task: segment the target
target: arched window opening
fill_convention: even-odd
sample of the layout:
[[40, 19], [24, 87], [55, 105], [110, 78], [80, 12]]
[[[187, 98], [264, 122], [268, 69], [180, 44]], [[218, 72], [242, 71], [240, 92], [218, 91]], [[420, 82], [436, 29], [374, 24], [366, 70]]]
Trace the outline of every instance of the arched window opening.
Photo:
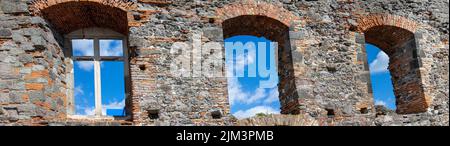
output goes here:
[[[259, 51], [252, 52], [252, 50], [248, 49], [242, 54], [236, 54], [246, 56], [248, 62], [248, 57], [253, 53], [258, 54], [264, 50], [267, 54], [257, 59], [266, 59], [266, 65], [272, 63], [276, 67], [274, 76], [276, 78], [275, 86], [269, 88], [273, 90], [264, 90], [256, 88], [252, 95], [256, 96], [265, 94], [273, 96], [270, 100], [272, 100], [271, 104], [263, 106], [264, 105], [256, 106], [252, 108], [247, 107], [247, 110], [239, 110], [232, 106], [230, 111], [243, 115], [248, 115], [248, 113], [253, 113], [250, 116], [260, 113], [270, 113], [295, 114], [299, 113], [296, 88], [293, 70], [293, 66], [289, 33], [289, 27], [279, 21], [269, 17], [257, 15], [243, 15], [225, 20], [222, 24], [225, 41], [225, 48], [227, 53], [233, 52], [227, 46], [227, 42], [232, 42], [241, 41], [243, 48], [248, 47], [246, 42], [261, 42], [264, 44], [270, 44], [269, 42], [277, 43], [272, 46], [268, 45], [265, 47], [254, 46]], [[235, 98], [245, 98], [245, 94], [234, 94], [235, 91], [232, 85], [236, 83], [244, 82], [251, 85], [251, 81], [246, 81], [242, 78], [234, 78], [228, 81], [230, 96], [234, 95], [236, 97], [229, 97], [232, 105]], [[273, 102], [273, 98], [279, 100], [280, 110], [275, 109], [278, 102]], [[246, 70], [245, 74], [248, 75], [252, 74], [251, 70]], [[256, 69], [257, 75], [263, 68], [259, 67]], [[234, 54], [226, 56], [226, 60], [233, 59], [229, 57]], [[260, 80], [263, 78], [254, 78], [254, 80]], [[242, 89], [251, 88], [248, 85]], [[227, 67], [227, 72], [229, 72], [231, 68]], [[265, 61], [259, 61], [258, 64]], [[246, 98], [250, 100], [251, 96]], [[271, 58], [273, 61], [269, 61]]]
[[123, 1], [77, 1], [64, 1], [48, 4], [43, 1], [36, 1], [32, 7], [36, 14], [41, 15], [48, 23], [52, 32], [64, 51], [65, 60], [66, 66], [65, 70], [67, 94], [67, 115], [71, 117], [85, 116], [106, 117], [123, 117], [128, 118], [131, 113], [130, 87], [128, 49], [127, 45], [128, 25], [128, 14], [126, 9], [133, 6], [131, 2]]
[[[226, 50], [226, 62], [228, 67], [234, 67], [234, 72], [231, 72], [232, 68], [229, 68], [228, 73], [234, 76], [228, 78], [228, 90], [231, 113], [239, 119], [246, 118], [260, 114], [279, 114], [280, 105], [279, 100], [278, 85], [278, 75], [276, 65], [275, 46], [271, 46], [271, 41], [263, 37], [259, 38], [254, 36], [242, 35], [235, 36], [225, 39], [225, 43], [242, 43], [245, 51], [241, 51], [226, 45], [225, 52]], [[260, 61], [264, 61], [263, 66], [273, 72], [274, 77], [271, 78], [257, 73], [260, 70], [259, 65]], [[265, 86], [263, 82], [269, 82], [270, 86]], [[263, 53], [263, 50], [265, 55], [261, 55], [258, 53]], [[237, 75], [240, 73], [245, 73], [242, 75]], [[273, 67], [272, 70], [268, 68]]]
[[400, 27], [385, 25], [379, 25], [366, 29], [364, 32], [366, 42], [378, 46], [386, 55], [383, 57], [387, 57], [389, 61], [388, 69], [391, 74], [394, 93], [396, 100], [396, 109], [397, 113], [402, 114], [417, 113], [424, 112], [428, 109], [428, 104], [426, 99], [424, 93], [420, 71], [420, 64], [418, 47], [414, 33]]
[[[373, 93], [375, 105], [382, 106], [386, 107], [394, 111], [396, 108], [394, 91], [392, 83], [391, 74], [388, 67], [389, 65], [389, 56], [378, 47], [371, 44], [366, 44], [367, 57], [369, 65], [371, 82]], [[362, 109], [361, 113], [365, 113]]]

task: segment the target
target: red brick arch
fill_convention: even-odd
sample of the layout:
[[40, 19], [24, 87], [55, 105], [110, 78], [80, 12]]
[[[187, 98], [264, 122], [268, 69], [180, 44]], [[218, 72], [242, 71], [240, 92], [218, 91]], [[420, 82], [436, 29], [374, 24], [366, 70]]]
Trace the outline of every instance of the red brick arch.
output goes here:
[[69, 2], [93, 2], [101, 4], [107, 6], [109, 6], [121, 9], [121, 10], [125, 11], [136, 8], [136, 5], [132, 2], [127, 1], [129, 0], [80, 0], [82, 1], [78, 0], [34, 0], [32, 3], [31, 7], [30, 5], [30, 10], [35, 14], [40, 14], [41, 12], [41, 10], [48, 8], [52, 6]]
[[264, 2], [256, 2], [252, 0], [246, 0], [239, 2], [229, 5], [226, 6], [217, 10], [216, 9], [217, 20], [216, 22], [220, 25], [226, 20], [237, 17], [241, 16], [250, 15], [265, 16], [279, 21], [285, 25], [289, 27], [295, 22], [300, 19], [300, 18], [295, 15], [281, 6], [278, 6]]
[[413, 38], [416, 31], [418, 27], [417, 23], [406, 18], [399, 16], [387, 14], [372, 14], [367, 16], [366, 16], [359, 19], [358, 24], [357, 30], [361, 33], [365, 34], [366, 42], [373, 44], [375, 44], [388, 54], [392, 54], [394, 46], [398, 44], [402, 44], [404, 42]]
[[58, 0], [34, 0], [30, 6], [30, 10], [36, 15], [40, 16], [49, 21], [58, 33], [66, 34], [79, 29], [93, 27], [97, 27], [108, 28], [123, 34], [128, 34], [129, 20], [129, 11], [135, 9], [136, 5], [128, 0]]
[[401, 28], [409, 31], [413, 33], [415, 33], [418, 27], [417, 23], [406, 18], [399, 16], [387, 14], [370, 14], [372, 15], [365, 16], [359, 19], [358, 22], [358, 31], [360, 32], [364, 32], [369, 29], [373, 27], [380, 26], [391, 26]]
[[299, 114], [300, 112], [298, 102], [299, 104], [298, 97], [299, 98], [295, 84], [294, 68], [292, 58], [292, 49], [290, 35], [290, 28], [300, 25], [299, 17], [286, 10], [281, 6], [271, 4], [263, 2], [256, 2], [253, 0], [248, 0], [231, 4], [217, 10], [217, 19], [216, 23], [223, 28], [223, 35], [224, 39], [240, 35], [249, 35], [259, 37], [265, 37], [265, 38], [278, 43], [277, 53], [275, 55], [277, 61], [279, 82], [278, 86], [281, 109], [281, 114]]

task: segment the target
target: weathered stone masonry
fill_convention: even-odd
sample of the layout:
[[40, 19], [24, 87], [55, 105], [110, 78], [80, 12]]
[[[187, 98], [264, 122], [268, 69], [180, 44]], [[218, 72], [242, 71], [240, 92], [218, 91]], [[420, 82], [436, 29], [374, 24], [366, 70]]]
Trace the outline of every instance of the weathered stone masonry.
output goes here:
[[[287, 0], [233, 0], [225, 1], [213, 0], [209, 1], [141, 0], [0, 0], [0, 125], [231, 125], [235, 124], [242, 125], [385, 125], [449, 125], [448, 82], [448, 28], [449, 24], [448, 1], [374, 0], [370, 1], [354, 0], [319, 0], [315, 1]], [[223, 39], [237, 35], [248, 35], [263, 36], [278, 43], [278, 67], [280, 78], [279, 88], [282, 114], [295, 114], [292, 116], [275, 116], [236, 122], [230, 116], [226, 78], [188, 77], [175, 77], [170, 74], [170, 64], [174, 58], [169, 53], [170, 48], [174, 42], [192, 42], [192, 34], [203, 34], [202, 42], [223, 42]], [[101, 118], [97, 119], [75, 119], [70, 116], [69, 108], [73, 106], [71, 90], [73, 90], [70, 72], [72, 64], [64, 45], [64, 35], [77, 30], [92, 27], [107, 28], [127, 36], [130, 56], [130, 90], [126, 102], [128, 117], [120, 119]], [[392, 74], [397, 106], [397, 113], [377, 114], [375, 110], [364, 43], [371, 43], [379, 47], [391, 57], [389, 68]]]

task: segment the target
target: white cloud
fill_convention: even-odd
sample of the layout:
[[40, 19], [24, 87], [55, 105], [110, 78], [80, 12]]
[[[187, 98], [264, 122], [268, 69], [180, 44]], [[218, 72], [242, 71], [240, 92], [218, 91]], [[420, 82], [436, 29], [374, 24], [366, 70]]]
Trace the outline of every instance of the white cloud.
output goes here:
[[233, 114], [236, 118], [241, 119], [242, 119], [254, 116], [255, 115], [258, 113], [272, 114], [276, 114], [280, 112], [280, 111], [273, 108], [269, 106], [257, 106], [250, 109], [245, 110], [240, 110], [238, 111]]
[[386, 106], [387, 105], [385, 101], [379, 100], [375, 100], [375, 105], [379, 105]]
[[125, 99], [124, 99], [120, 101], [115, 101], [105, 105], [102, 105], [102, 108], [104, 108], [106, 112], [106, 109], [123, 109], [125, 106]]
[[269, 104], [279, 100], [279, 92], [277, 87], [275, 88], [270, 89], [268, 96], [264, 101], [265, 104]]
[[[123, 100], [118, 102], [116, 101], [115, 101], [105, 105], [102, 105], [102, 115], [106, 115], [107, 114], [106, 111], [108, 109], [123, 109], [125, 106], [125, 100]], [[93, 107], [84, 107], [84, 111], [85, 115], [95, 115], [95, 108]]]
[[250, 90], [245, 90], [243, 89], [243, 85], [239, 82], [238, 78], [234, 77], [229, 77], [228, 80], [228, 87], [229, 101], [231, 106], [235, 103], [251, 104], [263, 101], [262, 102], [265, 104], [269, 104], [279, 100], [278, 85], [273, 88], [269, 88], [259, 87], [254, 90], [248, 91]]
[[[120, 40], [101, 40], [99, 41], [100, 45], [100, 54], [103, 56], [122, 56], [123, 54], [123, 48], [122, 41]], [[74, 50], [74, 55], [81, 56], [94, 56], [94, 52], [93, 41], [92, 39], [74, 39], [76, 40], [72, 40], [73, 52]]]
[[246, 104], [250, 104], [260, 100], [261, 99], [266, 97], [267, 95], [265, 89], [261, 88], [257, 88], [255, 91], [255, 93], [246, 100], [244, 101], [248, 103]]
[[74, 39], [76, 40], [72, 40], [72, 44], [74, 53], [74, 55], [81, 56], [94, 56], [93, 40], [91, 39]]
[[[239, 82], [237, 78], [228, 78], [228, 85], [229, 101], [231, 106], [236, 103], [250, 104], [257, 103], [261, 101], [264, 101], [264, 103], [269, 103], [269, 101], [276, 101], [278, 98], [278, 91], [275, 92], [277, 93], [273, 93], [272, 88], [269, 92], [269, 94], [267, 94], [267, 92], [265, 88], [256, 88], [255, 90], [251, 91], [244, 91], [243, 89], [243, 85]], [[270, 99], [264, 99], [266, 98], [272, 98]], [[275, 100], [271, 99], [274, 98]]]
[[94, 66], [93, 62], [91, 61], [77, 61], [76, 63], [80, 69], [84, 70], [85, 71], [89, 71], [93, 70]]
[[95, 108], [93, 107], [85, 107], [84, 110], [84, 115], [88, 115], [91, 116], [95, 115]]
[[[247, 65], [255, 63], [256, 57], [256, 51], [257, 50], [253, 49], [251, 50], [245, 54], [246, 53], [238, 54], [236, 57], [236, 66], [238, 67], [245, 66], [249, 66]], [[242, 70], [245, 68], [238, 68], [237, 70], [241, 69]]]
[[371, 62], [369, 66], [371, 74], [372, 73], [383, 73], [388, 72], [389, 60], [389, 56], [385, 53], [381, 51], [377, 54], [377, 58], [373, 61]]
[[[228, 58], [226, 64], [228, 65], [229, 69], [227, 69], [228, 76], [230, 77], [242, 77], [237, 74], [240, 73], [244, 73], [245, 70], [247, 66], [248, 66], [255, 63], [256, 61], [256, 49], [250, 49], [249, 52], [246, 53], [236, 54], [236, 57], [230, 56], [230, 58]], [[237, 76], [235, 76], [233, 72], [232, 73], [233, 69], [234, 68], [236, 75]]]
[[103, 56], [122, 56], [123, 54], [123, 48], [122, 41], [120, 40], [100, 40], [100, 55]]
[[237, 78], [231, 77], [229, 78], [228, 79], [228, 87], [229, 99], [230, 105], [233, 105], [235, 101], [242, 101], [244, 100], [248, 97], [247, 93], [246, 93], [242, 90], [242, 86], [239, 82]]
[[76, 86], [74, 89], [74, 96], [76, 97], [80, 95], [84, 95], [84, 92], [82, 86], [80, 85], [81, 86]]

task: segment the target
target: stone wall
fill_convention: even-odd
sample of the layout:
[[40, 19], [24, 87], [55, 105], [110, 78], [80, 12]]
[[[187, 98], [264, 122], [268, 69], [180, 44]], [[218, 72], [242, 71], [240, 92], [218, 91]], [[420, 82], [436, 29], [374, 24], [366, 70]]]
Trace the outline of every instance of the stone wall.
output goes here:
[[0, 21], [0, 64], [1, 68], [0, 83], [0, 91], [1, 95], [0, 100], [0, 125], [31, 125], [38, 124], [40, 120], [45, 120], [66, 118], [66, 108], [67, 104], [66, 95], [66, 68], [64, 55], [57, 40], [59, 36], [53, 34], [51, 29], [44, 19], [40, 17], [30, 15], [27, 4], [23, 1], [18, 1], [2, 0], [0, 3], [1, 10]]
[[[448, 1], [374, 0], [370, 1], [332, 0], [305, 1], [295, 0], [229, 0], [225, 1], [125, 0], [89, 0], [85, 2], [78, 2], [74, 0], [0, 0], [0, 79], [0, 125], [200, 125], [230, 125], [234, 123], [230, 116], [226, 78], [190, 77], [177, 77], [170, 73], [170, 63], [175, 59], [170, 54], [170, 47], [176, 42], [193, 42], [193, 34], [203, 34], [201, 38], [203, 42], [223, 42], [224, 38], [240, 34], [248, 34], [262, 36], [281, 42], [279, 49], [280, 99], [283, 113], [296, 114], [317, 121], [315, 125], [448, 125], [448, 23]], [[131, 117], [122, 121], [110, 122], [102, 120], [90, 120], [84, 123], [73, 121], [66, 112], [68, 105], [70, 82], [66, 76], [71, 68], [70, 59], [64, 55], [64, 44], [62, 35], [84, 27], [105, 27], [127, 35], [130, 52], [131, 93], [127, 99], [127, 109]], [[388, 50], [401, 43], [392, 36], [373, 41], [369, 30], [378, 27], [386, 28], [388, 26], [395, 30], [401, 29], [412, 38], [417, 47], [404, 47], [406, 51], [397, 55], [401, 64], [412, 62], [401, 55], [411, 57], [418, 63], [412, 78], [414, 87], [407, 87], [406, 90], [396, 88], [396, 94], [401, 102], [410, 103], [411, 99], [420, 99], [419, 104], [405, 104], [405, 114], [376, 115], [368, 70], [368, 66], [364, 44], [368, 41]], [[273, 116], [272, 119], [284, 119], [288, 121], [296, 121], [285, 116]], [[419, 96], [409, 97], [408, 90], [417, 91]], [[399, 78], [410, 81], [403, 77], [406, 71], [399, 71]], [[249, 29], [236, 29], [242, 22]], [[421, 105], [420, 110], [409, 110], [411, 105], [415, 108]], [[158, 114], [158, 118], [153, 120], [151, 114]], [[71, 12], [67, 17], [59, 14]], [[212, 114], [218, 114], [222, 116], [213, 118]], [[266, 24], [274, 27], [258, 27]], [[88, 12], [81, 8], [90, 7]], [[418, 49], [413, 51], [408, 48]]]

